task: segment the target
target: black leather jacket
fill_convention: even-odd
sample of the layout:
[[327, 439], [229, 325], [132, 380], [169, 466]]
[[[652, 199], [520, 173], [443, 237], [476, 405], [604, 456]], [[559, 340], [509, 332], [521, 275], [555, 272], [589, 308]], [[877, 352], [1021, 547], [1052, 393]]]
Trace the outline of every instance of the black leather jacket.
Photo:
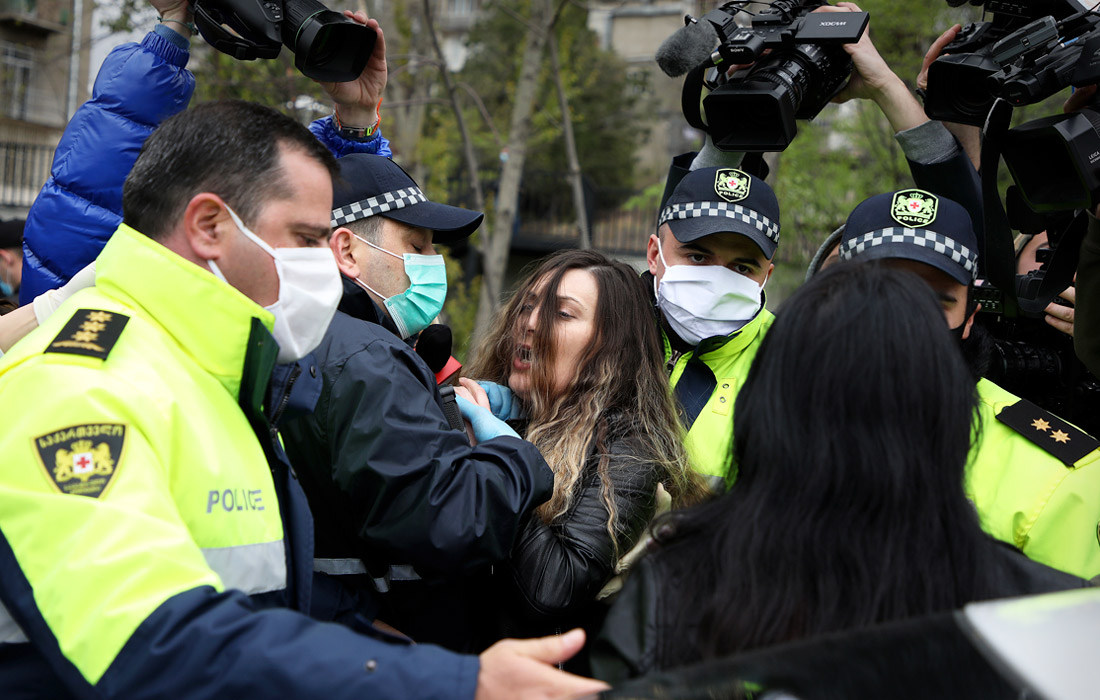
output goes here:
[[579, 625], [593, 631], [599, 628], [607, 607], [596, 600], [596, 596], [613, 575], [618, 558], [630, 551], [644, 533], [655, 511], [659, 472], [652, 462], [645, 459], [638, 440], [627, 433], [617, 436], [608, 439], [607, 451], [610, 456], [608, 470], [613, 487], [613, 500], [616, 511], [617, 550], [607, 527], [609, 514], [603, 497], [601, 480], [597, 471], [598, 455], [592, 454], [576, 487], [575, 497], [568, 513], [548, 525], [533, 515], [520, 532], [505, 571], [498, 570], [493, 582], [499, 594], [497, 625], [493, 635], [525, 637], [556, 633]]

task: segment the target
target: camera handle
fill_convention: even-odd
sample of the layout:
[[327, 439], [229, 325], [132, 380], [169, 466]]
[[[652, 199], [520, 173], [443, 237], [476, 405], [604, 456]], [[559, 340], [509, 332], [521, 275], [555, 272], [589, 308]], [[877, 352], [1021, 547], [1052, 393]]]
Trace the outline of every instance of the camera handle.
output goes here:
[[1015, 253], [1011, 227], [997, 187], [997, 173], [1000, 161], [1002, 137], [1008, 130], [1013, 110], [1012, 105], [1000, 97], [994, 101], [983, 130], [983, 139], [981, 153], [981, 180], [984, 222], [984, 250], [979, 252], [979, 261], [985, 260], [981, 267], [985, 278], [1002, 293], [1005, 317], [1031, 316], [1041, 316], [1046, 308], [1070, 283], [1076, 267], [1076, 255], [1087, 228], [1087, 213], [1083, 211], [1078, 213], [1063, 232], [1034, 295], [1021, 297], [1018, 292]]
[[687, 73], [684, 82], [681, 95], [681, 108], [685, 118], [689, 125], [699, 130], [709, 134], [709, 130], [701, 115], [702, 103], [702, 91], [705, 84], [705, 73], [713, 65], [709, 60], [705, 60]]

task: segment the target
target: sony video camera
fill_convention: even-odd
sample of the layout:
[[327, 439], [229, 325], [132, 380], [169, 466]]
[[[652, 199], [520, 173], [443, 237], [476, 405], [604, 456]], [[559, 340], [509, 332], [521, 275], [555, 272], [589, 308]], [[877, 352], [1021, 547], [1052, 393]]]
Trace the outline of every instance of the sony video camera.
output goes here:
[[217, 50], [241, 60], [272, 59], [278, 56], [283, 44], [295, 54], [295, 66], [303, 74], [316, 80], [331, 82], [344, 82], [357, 79], [370, 57], [376, 41], [375, 30], [345, 18], [342, 14], [330, 10], [315, 0], [190, 0], [197, 28], [204, 39]]
[[[736, 16], [749, 3], [745, 0], [725, 3], [697, 20], [686, 16], [685, 22], [705, 24], [716, 34], [718, 44], [685, 79], [682, 101], [685, 116], [690, 124], [709, 133], [716, 148], [729, 151], [783, 151], [797, 134], [796, 119], [813, 119], [846, 84], [852, 69], [852, 61], [841, 45], [858, 41], [868, 22], [868, 13], [810, 13], [815, 9], [828, 3], [821, 0], [775, 0], [746, 27], [737, 25]], [[728, 76], [729, 67], [744, 64], [753, 64]], [[700, 99], [704, 86], [710, 91], [701, 101], [705, 120], [700, 113]]]

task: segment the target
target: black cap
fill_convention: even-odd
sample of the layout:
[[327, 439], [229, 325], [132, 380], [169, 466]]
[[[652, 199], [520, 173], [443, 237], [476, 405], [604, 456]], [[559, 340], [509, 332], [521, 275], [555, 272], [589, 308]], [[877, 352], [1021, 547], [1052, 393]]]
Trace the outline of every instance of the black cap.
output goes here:
[[429, 229], [434, 232], [434, 242], [447, 244], [466, 238], [476, 230], [484, 217], [483, 213], [429, 201], [411, 177], [389, 158], [370, 154], [350, 154], [339, 159], [340, 177], [334, 184], [334, 207], [332, 213], [332, 224], [334, 228], [375, 215], [380, 215], [414, 227]]
[[0, 249], [7, 249], [20, 248], [22, 245], [23, 234], [25, 223], [24, 219], [11, 219], [13, 220], [0, 221]]
[[847, 219], [839, 251], [841, 259], [908, 259], [928, 264], [948, 274], [960, 284], [969, 284], [977, 276], [977, 242], [971, 219], [964, 207], [956, 202], [916, 188], [872, 196], [857, 206]]
[[668, 223], [675, 238], [682, 243], [688, 243], [711, 234], [730, 232], [745, 235], [760, 247], [766, 258], [772, 259], [778, 244], [780, 226], [778, 202], [772, 189], [762, 180], [739, 169], [710, 167], [698, 169], [687, 174], [675, 188], [662, 209], [658, 226]]

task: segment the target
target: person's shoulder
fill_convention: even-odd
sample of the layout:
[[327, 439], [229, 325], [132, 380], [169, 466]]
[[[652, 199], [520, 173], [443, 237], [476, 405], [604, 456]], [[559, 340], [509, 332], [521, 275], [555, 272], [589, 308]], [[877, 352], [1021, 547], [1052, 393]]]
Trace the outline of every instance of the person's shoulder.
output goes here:
[[995, 588], [993, 592], [996, 597], [1004, 597], [1035, 594], [1086, 587], [1090, 584], [1082, 578], [1031, 559], [1010, 544], [988, 537], [988, 547], [997, 572], [993, 578]]
[[322, 358], [322, 364], [341, 364], [348, 358], [359, 353], [366, 353], [367, 357], [383, 355], [391, 356], [414, 352], [407, 344], [391, 332], [379, 324], [357, 318], [338, 310], [332, 320], [321, 343], [314, 354]]
[[434, 376], [412, 348], [404, 341], [382, 326], [338, 311], [330, 324], [321, 345], [313, 352], [327, 378], [340, 383], [372, 381], [384, 376], [387, 384], [406, 385], [412, 376], [418, 385], [435, 385]]
[[1059, 417], [1025, 399], [1017, 397], [987, 379], [978, 381], [977, 391], [980, 402], [979, 408], [983, 414], [983, 432], [990, 434], [1000, 433], [1007, 439], [1018, 441], [1027, 441], [1067, 467], [1072, 468], [1079, 462], [1087, 457], [1100, 457], [1100, 441]]

